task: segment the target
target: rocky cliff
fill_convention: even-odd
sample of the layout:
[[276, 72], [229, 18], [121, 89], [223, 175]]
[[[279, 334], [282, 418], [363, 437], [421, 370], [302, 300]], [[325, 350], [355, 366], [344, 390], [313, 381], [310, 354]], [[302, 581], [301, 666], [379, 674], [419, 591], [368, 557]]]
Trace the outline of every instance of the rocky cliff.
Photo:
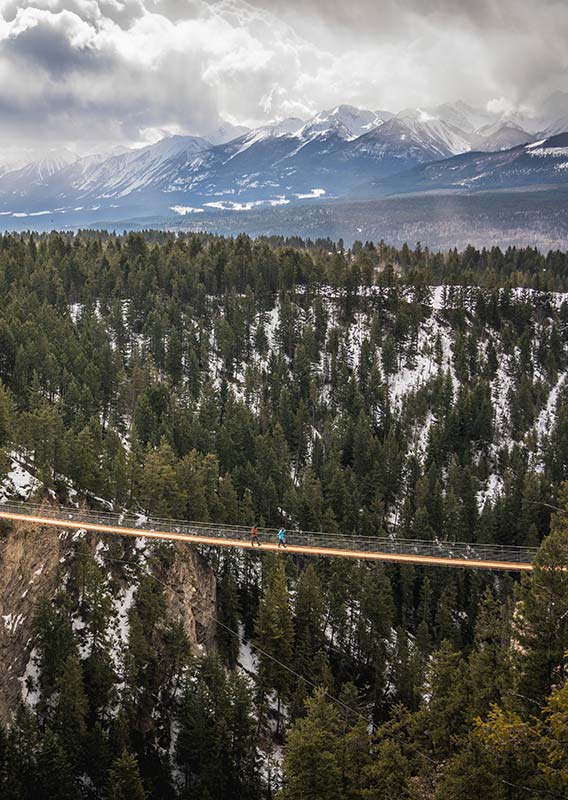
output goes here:
[[182, 624], [194, 651], [208, 649], [214, 644], [215, 630], [216, 586], [214, 574], [196, 550], [182, 544], [158, 545], [169, 550], [167, 560], [154, 558], [156, 546], [141, 538], [134, 541], [82, 532], [72, 532], [26, 523], [5, 527], [0, 534], [0, 693], [0, 722], [8, 722], [21, 697], [33, 705], [35, 668], [33, 623], [35, 607], [41, 597], [52, 597], [60, 587], [65, 586], [77, 554], [77, 543], [80, 537], [86, 538], [91, 553], [101, 568], [109, 573], [108, 589], [112, 597], [114, 645], [117, 650], [124, 649], [128, 639], [128, 611], [133, 601], [141, 574], [153, 573], [164, 586], [168, 619]]

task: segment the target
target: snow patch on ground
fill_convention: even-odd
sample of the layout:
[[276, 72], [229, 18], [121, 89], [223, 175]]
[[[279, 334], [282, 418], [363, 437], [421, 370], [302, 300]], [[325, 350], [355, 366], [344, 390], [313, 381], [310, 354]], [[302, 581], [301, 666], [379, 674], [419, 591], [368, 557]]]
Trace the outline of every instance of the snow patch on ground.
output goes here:
[[486, 482], [485, 488], [482, 489], [477, 492], [477, 503], [479, 510], [482, 510], [486, 502], [490, 502], [493, 503], [498, 496], [502, 493], [503, 487], [503, 481], [501, 477], [494, 473], [489, 476]]
[[120, 647], [124, 648], [128, 643], [129, 635], [129, 612], [133, 605], [135, 595], [138, 587], [137, 583], [131, 582], [124, 590], [119, 597], [114, 599], [113, 604], [116, 638], [116, 644]]
[[41, 484], [39, 480], [15, 458], [15, 454], [10, 454], [10, 468], [0, 487], [0, 503], [5, 503], [11, 499], [20, 500], [28, 500], [33, 493], [39, 488]]
[[240, 640], [239, 654], [237, 660], [238, 665], [249, 675], [256, 675], [258, 670], [258, 658], [250, 642], [246, 641], [244, 637], [244, 628], [242, 624], [239, 624], [239, 629], [238, 629]]
[[25, 616], [22, 614], [14, 614], [10, 613], [6, 615], [2, 615], [3, 620], [5, 629], [11, 634], [14, 634], [19, 625], [25, 620]]
[[39, 655], [35, 647], [31, 652], [23, 675], [20, 679], [21, 685], [22, 701], [33, 709], [40, 700], [39, 679]]
[[321, 188], [315, 188], [306, 193], [300, 193], [296, 194], [296, 199], [316, 199], [321, 197], [326, 194], [326, 190]]
[[561, 373], [557, 382], [550, 392], [547, 403], [538, 416], [534, 426], [534, 430], [541, 439], [545, 436], [550, 433], [552, 427], [556, 416], [556, 409], [559, 395], [566, 381], [566, 373]]
[[180, 215], [184, 216], [190, 214], [195, 214], [204, 213], [204, 208], [199, 208], [188, 206], [179, 205], [170, 206], [170, 210], [171, 210]]

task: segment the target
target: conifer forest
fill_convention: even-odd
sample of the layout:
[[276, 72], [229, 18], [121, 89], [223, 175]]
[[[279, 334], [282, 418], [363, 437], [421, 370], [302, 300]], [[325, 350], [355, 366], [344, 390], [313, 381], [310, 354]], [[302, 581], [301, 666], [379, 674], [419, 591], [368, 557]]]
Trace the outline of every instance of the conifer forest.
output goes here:
[[[74, 233], [16, 233], [0, 235], [0, 502], [27, 502], [261, 528], [260, 548], [220, 548], [0, 521], [0, 799], [12, 800], [565, 800], [568, 796], [568, 253], [520, 248], [434, 252], [418, 244], [395, 249], [382, 242], [344, 242], [153, 231], [117, 234], [87, 230]], [[538, 548], [533, 570], [525, 574], [263, 552], [264, 528], [376, 537]]]

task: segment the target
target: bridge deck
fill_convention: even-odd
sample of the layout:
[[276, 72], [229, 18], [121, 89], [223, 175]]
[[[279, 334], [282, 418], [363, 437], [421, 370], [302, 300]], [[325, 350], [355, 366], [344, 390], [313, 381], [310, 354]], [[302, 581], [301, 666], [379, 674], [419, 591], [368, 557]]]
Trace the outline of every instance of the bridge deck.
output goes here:
[[[414, 539], [384, 538], [304, 531], [289, 531], [286, 536], [287, 552], [309, 555], [433, 565], [474, 569], [531, 570], [536, 548], [498, 545], [469, 544], [465, 542], [423, 541]], [[97, 511], [8, 502], [0, 505], [0, 519], [79, 530], [86, 530], [125, 536], [136, 536], [220, 547], [252, 549], [248, 527], [243, 527], [200, 522], [190, 522]], [[276, 529], [262, 527], [259, 531], [260, 547], [254, 546], [255, 550], [275, 551], [279, 549], [276, 540]]]
[[[536, 548], [437, 541], [425, 541], [396, 538], [363, 537], [317, 532], [289, 531], [287, 535], [287, 552], [309, 555], [480, 569], [519, 571], [531, 570]], [[52, 526], [65, 529], [90, 530], [105, 534], [113, 534], [179, 541], [199, 545], [271, 551], [277, 551], [276, 529], [259, 529], [260, 547], [251, 545], [248, 527], [196, 522], [188, 522], [98, 511], [24, 503], [8, 502], [0, 505], [0, 519]]]

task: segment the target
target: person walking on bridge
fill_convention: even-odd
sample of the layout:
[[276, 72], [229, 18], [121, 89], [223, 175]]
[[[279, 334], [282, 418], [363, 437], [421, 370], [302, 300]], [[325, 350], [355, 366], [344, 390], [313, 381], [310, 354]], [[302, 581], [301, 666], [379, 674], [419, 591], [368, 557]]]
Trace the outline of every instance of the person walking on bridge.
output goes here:
[[258, 535], [258, 527], [255, 525], [253, 525], [250, 532], [251, 544], [253, 547], [256, 545], [260, 547], [261, 546]]
[[278, 532], [278, 548], [282, 547], [286, 548], [286, 531], [283, 527]]

